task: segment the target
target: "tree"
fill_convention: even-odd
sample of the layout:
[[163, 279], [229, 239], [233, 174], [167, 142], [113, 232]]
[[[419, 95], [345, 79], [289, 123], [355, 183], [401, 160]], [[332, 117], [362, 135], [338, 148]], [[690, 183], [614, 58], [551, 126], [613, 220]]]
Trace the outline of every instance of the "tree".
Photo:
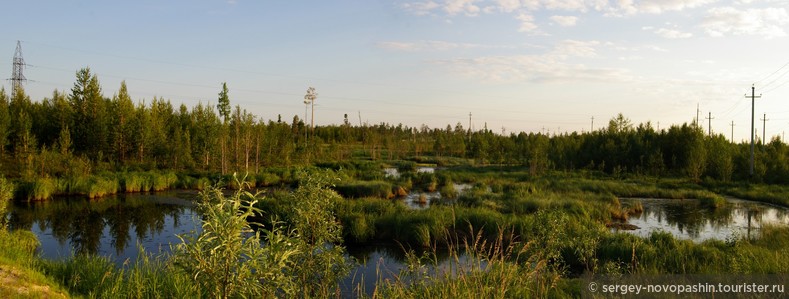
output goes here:
[[221, 168], [222, 174], [227, 173], [227, 163], [226, 159], [227, 149], [227, 134], [229, 130], [227, 126], [230, 118], [231, 108], [228, 94], [228, 90], [226, 82], [223, 82], [222, 86], [222, 90], [219, 94], [217, 108], [219, 115], [223, 118], [223, 122], [219, 133], [220, 138], [221, 160]]
[[116, 154], [118, 161], [124, 163], [130, 150], [130, 142], [129, 137], [133, 134], [131, 125], [131, 121], [134, 116], [135, 110], [134, 105], [128, 93], [125, 81], [122, 81], [117, 95], [113, 96], [112, 105], [112, 134], [113, 150]]
[[12, 120], [11, 125], [11, 139], [15, 154], [20, 167], [19, 171], [23, 176], [27, 177], [32, 176], [33, 160], [36, 149], [36, 139], [32, 132], [33, 122], [30, 113], [31, 102], [29, 98], [21, 87], [18, 87], [11, 100], [9, 107]]
[[630, 131], [632, 129], [632, 125], [630, 120], [624, 117], [622, 113], [618, 113], [617, 117], [613, 118], [609, 121], [608, 132], [611, 133], [617, 133]]
[[194, 148], [193, 152], [195, 157], [199, 157], [205, 170], [210, 169], [211, 163], [211, 158], [215, 153], [218, 139], [217, 134], [221, 125], [219, 119], [211, 107], [200, 103], [192, 109], [191, 116], [193, 125], [191, 134], [192, 140], [192, 144]]
[[106, 148], [108, 125], [105, 113], [105, 105], [98, 80], [96, 75], [92, 75], [89, 68], [83, 68], [76, 73], [76, 80], [69, 96], [69, 101], [73, 111], [73, 119], [72, 136], [75, 150], [80, 153], [86, 153], [92, 157], [98, 157]]
[[230, 118], [231, 109], [229, 97], [229, 91], [226, 82], [222, 82], [222, 91], [219, 92], [218, 102], [216, 106], [219, 114], [223, 119], [224, 123], [228, 122]]
[[8, 138], [10, 134], [11, 128], [11, 117], [9, 107], [9, 102], [4, 88], [0, 86], [0, 159], [4, 156], [6, 151], [6, 147], [8, 143]]

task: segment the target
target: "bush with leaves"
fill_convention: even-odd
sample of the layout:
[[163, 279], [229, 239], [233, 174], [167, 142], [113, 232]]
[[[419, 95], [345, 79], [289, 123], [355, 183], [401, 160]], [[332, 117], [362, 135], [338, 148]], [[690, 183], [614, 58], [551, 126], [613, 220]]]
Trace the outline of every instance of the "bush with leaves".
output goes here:
[[317, 170], [298, 174], [301, 178], [297, 189], [286, 197], [287, 213], [285, 220], [291, 229], [296, 232], [299, 251], [294, 257], [298, 266], [289, 269], [301, 288], [298, 292], [301, 297], [327, 297], [336, 293], [340, 282], [350, 271], [351, 263], [345, 255], [345, 249], [342, 245], [342, 227], [334, 213], [336, 202], [343, 199], [338, 193], [329, 188], [337, 174], [332, 170]]
[[[203, 215], [202, 232], [179, 236], [183, 242], [174, 248], [174, 263], [190, 275], [203, 291], [205, 296], [217, 298], [242, 297], [327, 297], [337, 292], [340, 280], [348, 274], [351, 265], [341, 244], [341, 227], [332, 211], [336, 201], [341, 198], [336, 192], [328, 188], [332, 172], [301, 173], [299, 187], [284, 198], [284, 214], [273, 217], [268, 229], [249, 220], [264, 217], [260, 209], [255, 207], [259, 194], [252, 194], [240, 188], [229, 198], [225, 198], [221, 189], [210, 188], [201, 193], [202, 201], [199, 207]], [[283, 221], [276, 220], [281, 216]]]
[[7, 223], [6, 214], [8, 205], [13, 196], [14, 192], [14, 184], [7, 180], [3, 177], [0, 177], [0, 229], [4, 229]]
[[173, 262], [187, 273], [200, 287], [204, 295], [214, 298], [275, 296], [292, 294], [295, 289], [292, 279], [283, 275], [283, 270], [296, 266], [293, 256], [300, 252], [298, 246], [291, 238], [292, 233], [287, 233], [276, 225], [270, 230], [253, 230], [252, 225], [247, 219], [258, 214], [259, 210], [253, 207], [257, 196], [240, 189], [229, 198], [225, 198], [220, 188], [210, 188], [201, 193], [202, 201], [199, 206], [203, 213], [202, 232], [179, 236], [182, 242], [173, 248]]

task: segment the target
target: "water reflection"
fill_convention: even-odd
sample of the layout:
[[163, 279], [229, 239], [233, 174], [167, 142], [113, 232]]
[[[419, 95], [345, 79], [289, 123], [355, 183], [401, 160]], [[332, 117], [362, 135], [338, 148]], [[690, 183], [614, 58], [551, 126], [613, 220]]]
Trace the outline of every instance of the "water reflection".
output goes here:
[[[408, 267], [405, 254], [407, 250], [395, 245], [380, 244], [375, 245], [348, 247], [348, 255], [356, 260], [358, 264], [341, 283], [340, 287], [343, 297], [348, 298], [358, 297], [360, 293], [370, 297], [376, 287], [376, 281], [394, 281], [398, 275]], [[446, 273], [457, 274], [458, 267], [457, 263], [463, 264], [463, 269], [470, 269], [469, 256], [461, 251], [457, 257], [451, 256], [446, 249], [433, 251], [426, 251], [417, 249], [413, 252], [418, 256], [428, 255], [431, 260], [422, 260], [430, 276], [440, 276]], [[405, 283], [409, 284], [408, 277], [400, 277], [400, 279], [406, 279]], [[487, 263], [482, 262], [480, 267], [485, 268]]]
[[111, 196], [92, 201], [80, 198], [56, 198], [45, 202], [16, 203], [11, 207], [9, 225], [10, 229], [19, 229], [30, 230], [37, 235], [41, 243], [40, 250], [42, 257], [52, 259], [66, 257], [74, 253], [87, 253], [107, 256], [120, 263], [127, 259], [134, 260], [137, 255], [137, 242], [141, 243], [148, 253], [169, 249], [167, 244], [181, 242], [176, 236], [198, 228], [191, 202], [185, 199], [196, 196], [192, 192], [166, 192], [155, 194], [140, 194]]
[[[392, 167], [388, 167], [383, 169], [385, 176], [392, 178], [396, 178], [395, 179], [400, 177], [400, 173], [398, 169]], [[435, 173], [436, 169], [435, 167], [423, 166], [419, 166], [416, 170], [417, 173]]]
[[631, 215], [628, 223], [638, 226], [638, 228], [631, 232], [641, 236], [648, 236], [651, 232], [659, 230], [668, 231], [679, 238], [700, 241], [711, 239], [724, 239], [741, 236], [751, 238], [757, 237], [760, 227], [765, 224], [789, 224], [789, 209], [762, 203], [729, 198], [726, 205], [716, 209], [705, 207], [696, 200], [642, 199], [624, 199], [623, 204], [631, 204], [638, 201], [643, 205], [643, 213], [639, 215]]
[[[413, 191], [404, 198], [403, 199], [406, 206], [412, 209], [425, 209], [429, 207], [431, 203], [435, 201], [444, 200], [444, 203], [453, 203], [454, 200], [444, 198], [439, 191], [427, 192]], [[465, 183], [453, 183], [454, 188], [457, 192], [459, 196], [463, 194], [473, 186]]]

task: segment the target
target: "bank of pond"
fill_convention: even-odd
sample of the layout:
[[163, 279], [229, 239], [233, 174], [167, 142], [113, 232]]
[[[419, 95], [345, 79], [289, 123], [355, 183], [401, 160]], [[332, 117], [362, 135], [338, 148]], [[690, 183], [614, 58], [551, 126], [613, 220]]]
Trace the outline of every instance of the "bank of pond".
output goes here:
[[[452, 280], [463, 269], [490, 271], [489, 261], [502, 257], [494, 269], [506, 269], [507, 276], [541, 272], [540, 277], [530, 276], [525, 294], [577, 297], [583, 292], [579, 277], [590, 274], [724, 274], [737, 273], [788, 274], [789, 266], [789, 211], [783, 202], [767, 198], [764, 202], [738, 199], [726, 194], [752, 194], [746, 199], [762, 199], [744, 187], [711, 182], [694, 183], [679, 179], [599, 177], [588, 173], [557, 173], [533, 178], [526, 169], [505, 167], [437, 169], [434, 165], [399, 165], [394, 167], [325, 164], [316, 168], [329, 169], [334, 183], [329, 188], [343, 196], [331, 204], [349, 257], [357, 262], [337, 288], [342, 297], [381, 295], [383, 288], [394, 297], [411, 297], [401, 289], [417, 288], [420, 295], [431, 294], [430, 284], [420, 284], [413, 271], [415, 264], [426, 269], [423, 275]], [[140, 252], [168, 255], [169, 245], [181, 242], [175, 235], [201, 231], [203, 216], [195, 206], [198, 190], [220, 183], [225, 188], [245, 187], [262, 192], [255, 206], [262, 212], [252, 220], [270, 228], [272, 218], [288, 222], [291, 194], [313, 170], [273, 169], [230, 182], [231, 176], [219, 177], [151, 172], [115, 174], [116, 191], [97, 199], [79, 191], [53, 192], [44, 200], [19, 196], [30, 190], [18, 191], [6, 218], [11, 231], [32, 231], [39, 240], [38, 256], [45, 260], [70, 260], [83, 254], [104, 256], [120, 269], [135, 264]], [[776, 197], [787, 189], [777, 186], [756, 186], [770, 191], [769, 196]], [[474, 251], [496, 243], [498, 248], [510, 248], [511, 252]], [[381, 286], [386, 281], [409, 281], [396, 288]], [[558, 280], [549, 283], [540, 279], [551, 277]], [[545, 265], [542, 271], [534, 271], [535, 265]]]

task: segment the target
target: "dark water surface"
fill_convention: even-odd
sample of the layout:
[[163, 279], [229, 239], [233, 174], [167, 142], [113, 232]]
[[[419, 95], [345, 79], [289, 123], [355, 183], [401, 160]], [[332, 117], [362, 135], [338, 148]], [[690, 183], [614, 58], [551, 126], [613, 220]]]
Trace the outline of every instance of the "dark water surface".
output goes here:
[[[10, 229], [31, 230], [38, 238], [41, 243], [39, 250], [41, 257], [48, 259], [62, 259], [70, 257], [75, 253], [90, 253], [106, 256], [120, 266], [126, 261], [135, 262], [139, 252], [138, 241], [147, 254], [170, 253], [169, 244], [176, 244], [182, 242], [175, 235], [200, 230], [200, 219], [192, 200], [198, 195], [194, 191], [168, 191], [151, 194], [122, 194], [91, 200], [74, 197], [63, 197], [41, 202], [23, 203], [15, 203], [10, 207], [9, 224]], [[382, 279], [391, 278], [406, 266], [404, 252], [400, 247], [388, 245], [350, 247], [347, 253], [359, 263], [342, 283], [343, 297], [354, 297], [358, 290], [370, 295], [379, 276]]]
[[764, 225], [789, 225], [789, 209], [769, 204], [731, 198], [726, 198], [727, 203], [724, 207], [714, 208], [705, 207], [696, 200], [648, 199], [623, 199], [622, 203], [626, 205], [640, 202], [643, 207], [643, 213], [639, 215], [631, 215], [628, 222], [640, 228], [629, 232], [631, 232], [640, 236], [648, 236], [654, 231], [663, 230], [679, 238], [700, 241], [715, 239], [725, 240], [734, 237], [741, 237], [754, 238], [759, 236], [760, 229]]
[[77, 253], [88, 253], [106, 256], [120, 264], [126, 260], [135, 261], [138, 253], [138, 243], [149, 253], [169, 252], [169, 244], [176, 244], [180, 242], [176, 235], [199, 229], [199, 219], [191, 199], [196, 198], [197, 192], [181, 191], [170, 191], [153, 194], [120, 194], [92, 200], [77, 197], [57, 198], [48, 201], [25, 203], [16, 203], [11, 207], [9, 223], [10, 228], [31, 230], [36, 235], [41, 243], [39, 250], [42, 257], [49, 259], [62, 259]]
[[[121, 266], [125, 261], [135, 261], [138, 254], [138, 242], [148, 254], [169, 253], [169, 244], [181, 243], [176, 235], [200, 230], [200, 220], [192, 202], [198, 193], [191, 191], [170, 191], [151, 194], [123, 194], [92, 200], [77, 198], [56, 198], [48, 201], [28, 203], [15, 203], [10, 207], [9, 228], [30, 230], [37, 235], [41, 243], [39, 251], [42, 257], [49, 259], [60, 259], [68, 257], [76, 252], [93, 253], [108, 257]], [[628, 222], [641, 228], [629, 232], [646, 237], [653, 231], [660, 230], [669, 232], [678, 237], [698, 241], [710, 239], [724, 239], [734, 236], [757, 237], [762, 224], [789, 224], [789, 209], [762, 203], [727, 198], [728, 205], [715, 209], [706, 208], [694, 200], [638, 199], [622, 199], [624, 206], [641, 202], [644, 212], [639, 215], [632, 215]], [[368, 295], [373, 291], [376, 281], [390, 279], [406, 267], [404, 250], [398, 246], [386, 245], [348, 247], [348, 254], [359, 262], [342, 284], [343, 295], [352, 297], [360, 291]], [[438, 255], [439, 268], [446, 267], [451, 258]], [[468, 186], [455, 186], [462, 190]], [[467, 257], [463, 255], [459, 258], [463, 260]]]

